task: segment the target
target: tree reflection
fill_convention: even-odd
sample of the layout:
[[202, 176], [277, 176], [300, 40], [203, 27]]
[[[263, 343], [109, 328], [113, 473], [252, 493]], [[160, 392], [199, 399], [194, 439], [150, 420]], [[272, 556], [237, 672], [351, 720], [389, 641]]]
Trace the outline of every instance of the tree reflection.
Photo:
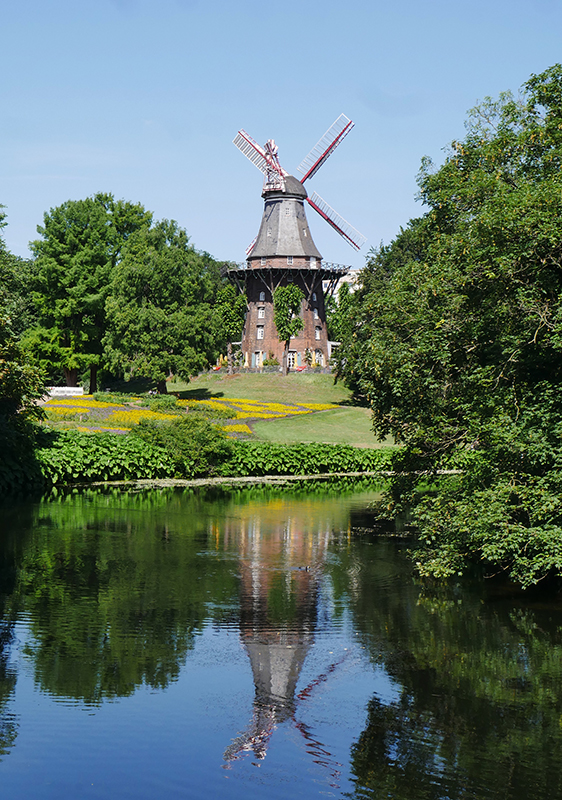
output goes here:
[[98, 704], [102, 699], [128, 695], [142, 684], [161, 689], [176, 679], [187, 654], [207, 618], [209, 598], [235, 597], [237, 581], [228, 564], [221, 562], [205, 563], [201, 550], [207, 539], [205, 520], [189, 514], [175, 518], [173, 512], [162, 516], [151, 498], [136, 497], [124, 503], [121, 497], [98, 497], [94, 503], [64, 497], [56, 504], [42, 505], [36, 519], [34, 533], [22, 557], [16, 586], [11, 599], [12, 606], [29, 613], [32, 637], [27, 654], [33, 659], [36, 682], [48, 693]]
[[0, 516], [2, 520], [2, 527], [0, 531], [0, 756], [8, 754], [15, 743], [18, 729], [18, 719], [11, 710], [17, 680], [15, 670], [10, 668], [10, 652], [14, 637], [14, 613], [9, 607], [9, 600], [12, 596], [16, 584], [17, 564], [22, 549], [25, 543], [25, 537], [19, 536], [20, 529], [28, 528], [32, 513], [30, 506], [16, 504], [9, 507], [5, 505], [0, 508]]
[[392, 545], [377, 543], [377, 559], [367, 558], [371, 543], [367, 538], [341, 553], [347, 562], [345, 571], [355, 579], [347, 584], [356, 623], [374, 660], [382, 664], [395, 683], [398, 698], [386, 704], [376, 695], [369, 704], [367, 725], [351, 752], [357, 797], [390, 797], [396, 800], [456, 800], [462, 798], [562, 798], [560, 763], [562, 755], [562, 697], [558, 689], [562, 683], [562, 616], [559, 606], [518, 607], [509, 599], [487, 597], [481, 587], [422, 588], [407, 578], [407, 564], [392, 554]]

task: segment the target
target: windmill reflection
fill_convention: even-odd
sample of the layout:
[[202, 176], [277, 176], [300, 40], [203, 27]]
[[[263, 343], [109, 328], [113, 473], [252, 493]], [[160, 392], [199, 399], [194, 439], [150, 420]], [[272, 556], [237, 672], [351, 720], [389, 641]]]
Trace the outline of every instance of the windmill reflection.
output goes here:
[[[241, 578], [240, 623], [241, 638], [251, 663], [255, 692], [252, 717], [248, 726], [227, 748], [224, 754], [226, 765], [246, 753], [251, 753], [260, 760], [265, 757], [272, 734], [278, 725], [291, 719], [308, 742], [307, 749], [321, 744], [312, 737], [308, 728], [294, 719], [298, 699], [311, 691], [309, 687], [296, 698], [297, 685], [303, 664], [314, 639], [318, 609], [319, 580], [327, 551], [329, 531], [311, 531], [305, 520], [289, 516], [281, 522], [268, 525], [263, 516], [242, 522], [237, 532]], [[235, 532], [226, 530], [226, 539]]]

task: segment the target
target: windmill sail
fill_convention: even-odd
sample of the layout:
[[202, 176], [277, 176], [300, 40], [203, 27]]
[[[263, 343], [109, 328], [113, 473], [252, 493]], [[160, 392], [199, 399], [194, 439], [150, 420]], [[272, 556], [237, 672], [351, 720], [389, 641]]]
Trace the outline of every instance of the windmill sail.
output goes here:
[[255, 246], [258, 236], [257, 238], [257, 234], [252, 241], [247, 247], [245, 252], [247, 257], [250, 255]]
[[355, 229], [322, 199], [318, 194], [314, 192], [311, 197], [306, 198], [310, 205], [348, 242], [355, 250], [359, 250], [367, 239]]
[[264, 149], [247, 134], [244, 130], [240, 130], [235, 138], [233, 142], [244, 155], [261, 171], [266, 175], [269, 166]]
[[302, 183], [313, 176], [354, 126], [354, 123], [342, 113], [338, 118], [325, 133], [298, 167], [298, 170], [305, 175], [301, 181]]

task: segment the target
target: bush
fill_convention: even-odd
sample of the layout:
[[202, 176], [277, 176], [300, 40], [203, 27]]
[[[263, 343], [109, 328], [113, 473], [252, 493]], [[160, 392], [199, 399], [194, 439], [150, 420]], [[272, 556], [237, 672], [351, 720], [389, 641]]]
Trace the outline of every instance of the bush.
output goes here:
[[392, 451], [359, 449], [348, 446], [319, 444], [289, 445], [228, 440], [224, 432], [196, 414], [190, 414], [169, 422], [143, 421], [127, 436], [108, 433], [96, 434], [70, 431], [42, 433], [42, 442], [35, 453], [47, 486], [100, 481], [153, 479], [178, 477], [189, 478], [217, 475], [228, 477], [248, 476], [325, 474], [335, 472], [363, 472], [380, 471], [389, 468]]
[[333, 472], [362, 472], [389, 469], [392, 450], [388, 449], [358, 449], [350, 446], [315, 443], [290, 445], [261, 442], [235, 441], [233, 445], [232, 457], [221, 466], [220, 474], [232, 476], [295, 475], [322, 474]]
[[121, 405], [126, 404], [139, 399], [137, 395], [127, 393], [103, 391], [105, 392], [95, 392], [92, 396], [95, 401], [100, 402]]
[[232, 445], [223, 431], [198, 414], [190, 414], [167, 423], [161, 423], [150, 420], [142, 420], [132, 432], [133, 436], [156, 447], [163, 448], [174, 464], [176, 474], [181, 477], [192, 478], [215, 474], [217, 467], [231, 457]]
[[148, 405], [150, 410], [158, 412], [174, 410], [177, 410], [177, 397], [173, 395], [160, 395], [156, 397], [150, 397], [148, 400]]
[[35, 452], [47, 484], [64, 484], [85, 482], [173, 477], [175, 472], [175, 466], [173, 460], [163, 449], [131, 436], [124, 436], [107, 433], [101, 434], [93, 434], [74, 431], [50, 432], [48, 443]]
[[[16, 340], [7, 317], [0, 313], [0, 495], [36, 485], [41, 482], [41, 473], [35, 460], [34, 451], [37, 429], [33, 421], [42, 417], [42, 412], [36, 402], [44, 393], [43, 377], [40, 371], [32, 366]], [[0, 292], [0, 303], [3, 298]]]
[[203, 418], [211, 421], [233, 419], [236, 415], [236, 411], [229, 407], [219, 408], [217, 404], [206, 403], [201, 401], [188, 401], [185, 405], [191, 414], [196, 414]]

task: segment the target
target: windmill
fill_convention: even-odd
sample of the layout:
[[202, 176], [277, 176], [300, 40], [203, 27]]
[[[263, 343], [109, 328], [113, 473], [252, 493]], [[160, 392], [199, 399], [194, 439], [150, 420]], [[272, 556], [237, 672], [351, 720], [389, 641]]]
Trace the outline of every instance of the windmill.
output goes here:
[[357, 251], [366, 239], [315, 192], [309, 197], [304, 184], [313, 177], [355, 125], [343, 113], [329, 128], [298, 167], [303, 176], [300, 180], [290, 174], [281, 166], [275, 141], [271, 139], [262, 147], [243, 130], [238, 131], [233, 143], [264, 175], [263, 187], [264, 209], [259, 232], [246, 251], [246, 262], [242, 265], [227, 268], [228, 276], [245, 290], [248, 300], [248, 311], [241, 344], [246, 366], [260, 368], [267, 355], [279, 360], [282, 350], [273, 321], [273, 294], [279, 286], [295, 282], [304, 293], [305, 301], [302, 311], [303, 331], [290, 343], [293, 349], [289, 351], [289, 367], [303, 369], [308, 365], [326, 366], [330, 353], [325, 320], [324, 286], [329, 294], [333, 292], [340, 278], [348, 272], [350, 267], [324, 263], [310, 233], [304, 205], [305, 201]]
[[[240, 130], [233, 141], [238, 148], [264, 175], [264, 183], [263, 192], [274, 191], [287, 191], [286, 178], [291, 176], [281, 167], [278, 157], [278, 147], [272, 138], [262, 147], [249, 136], [244, 130]], [[301, 185], [314, 176], [355, 125], [342, 113], [324, 134], [297, 168], [304, 175], [300, 180]], [[306, 199], [310, 206], [338, 232], [355, 250], [359, 250], [366, 241], [365, 237], [354, 228], [318, 195], [315, 191], [310, 198], [307, 194]], [[254, 243], [248, 248], [247, 255], [251, 253]]]

